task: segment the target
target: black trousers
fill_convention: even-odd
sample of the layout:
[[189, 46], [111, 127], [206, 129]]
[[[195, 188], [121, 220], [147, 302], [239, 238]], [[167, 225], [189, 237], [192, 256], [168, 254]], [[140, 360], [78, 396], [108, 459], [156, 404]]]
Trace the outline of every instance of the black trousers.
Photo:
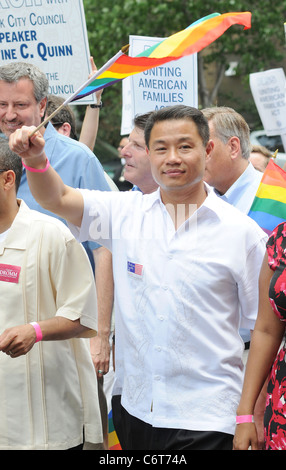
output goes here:
[[112, 399], [112, 411], [114, 427], [123, 450], [232, 450], [233, 435], [220, 432], [210, 431], [195, 431], [166, 428], [156, 428], [134, 417], [127, 412], [121, 404], [121, 396], [114, 396]]

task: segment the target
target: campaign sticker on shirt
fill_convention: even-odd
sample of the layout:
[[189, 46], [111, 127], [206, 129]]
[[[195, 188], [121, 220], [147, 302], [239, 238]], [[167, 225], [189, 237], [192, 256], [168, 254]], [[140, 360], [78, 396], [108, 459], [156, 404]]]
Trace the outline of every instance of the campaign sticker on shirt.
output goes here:
[[127, 261], [127, 273], [131, 275], [138, 278], [138, 279], [142, 279], [143, 271], [143, 265]]
[[4, 264], [0, 264], [0, 281], [14, 283], [18, 284], [19, 280], [19, 274], [20, 276], [21, 267], [17, 266]]

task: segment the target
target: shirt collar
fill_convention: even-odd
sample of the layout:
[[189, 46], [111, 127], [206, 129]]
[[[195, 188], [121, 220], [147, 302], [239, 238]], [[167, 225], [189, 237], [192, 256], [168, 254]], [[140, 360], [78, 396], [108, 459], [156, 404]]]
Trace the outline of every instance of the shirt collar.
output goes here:
[[18, 199], [19, 209], [18, 213], [15, 218], [11, 226], [11, 228], [6, 238], [0, 245], [0, 255], [2, 255], [5, 248], [24, 250], [26, 249], [29, 230], [30, 224], [30, 218], [27, 216], [30, 210], [23, 200]]
[[[209, 210], [210, 211], [217, 216], [217, 207], [219, 199], [214, 192], [213, 188], [204, 182], [204, 186], [207, 194], [206, 198], [202, 205], [199, 207], [197, 212], [201, 212], [205, 210]], [[161, 199], [160, 188], [159, 188], [152, 193], [147, 195], [143, 195], [143, 199], [145, 204], [145, 210], [149, 210], [157, 203], [164, 205]]]
[[244, 171], [240, 176], [232, 185], [226, 192], [223, 196], [223, 199], [227, 200], [227, 202], [232, 203], [238, 195], [240, 197], [243, 192], [244, 188], [248, 187], [250, 184], [254, 184], [255, 181], [262, 178], [263, 174], [255, 169], [249, 161], [248, 165]]
[[146, 211], [151, 209], [152, 208], [154, 204], [159, 203], [161, 202], [160, 189], [159, 187], [158, 189], [153, 192], [153, 193], [148, 194], [144, 194], [139, 191], [134, 191], [135, 195], [137, 193], [141, 195], [142, 196], [143, 206], [144, 207]]
[[225, 202], [221, 201], [216, 194], [213, 188], [206, 183], [204, 182], [205, 189], [207, 193], [207, 196], [205, 200], [201, 206], [199, 207], [197, 212], [202, 216], [207, 210], [209, 214], [209, 216], [213, 217], [218, 218], [220, 213], [219, 208], [221, 204], [225, 204]]
[[47, 125], [47, 126], [45, 130], [44, 136], [45, 140], [49, 139], [50, 138], [54, 135], [55, 135], [57, 134], [54, 134], [58, 132], [51, 123], [50, 121]]

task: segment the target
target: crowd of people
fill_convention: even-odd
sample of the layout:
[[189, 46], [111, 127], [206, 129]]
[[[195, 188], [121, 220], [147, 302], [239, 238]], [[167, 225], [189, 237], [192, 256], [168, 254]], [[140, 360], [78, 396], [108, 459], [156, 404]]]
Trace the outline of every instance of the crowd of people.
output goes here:
[[200, 110], [185, 105], [172, 106], [135, 117], [133, 131], [119, 143], [119, 156], [124, 162], [118, 178], [129, 183], [118, 191], [93, 153], [101, 104], [101, 91], [97, 95], [97, 105], [88, 107], [79, 139], [76, 134], [75, 118], [68, 106], [44, 127], [34, 131], [61, 101], [48, 95], [48, 81], [45, 74], [32, 64], [18, 63], [0, 67], [0, 130], [7, 137], [0, 140], [0, 275], [1, 305], [0, 364], [2, 404], [0, 411], [0, 449], [103, 449], [108, 449], [107, 428], [107, 405], [104, 387], [110, 364], [110, 337], [114, 343], [112, 407], [114, 425], [122, 450], [189, 450], [286, 449], [285, 375], [285, 291], [285, 226], [281, 223], [269, 237], [248, 214], [265, 169], [250, 159], [259, 149], [251, 149], [248, 124], [240, 114], [228, 107], [216, 107]]

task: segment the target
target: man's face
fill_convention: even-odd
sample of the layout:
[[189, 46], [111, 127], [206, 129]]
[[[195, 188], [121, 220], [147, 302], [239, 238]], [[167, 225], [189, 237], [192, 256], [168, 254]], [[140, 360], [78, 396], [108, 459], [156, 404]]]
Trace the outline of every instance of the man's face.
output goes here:
[[206, 155], [209, 151], [209, 144], [205, 147], [201, 137], [198, 132], [196, 124], [191, 119], [184, 119], [180, 120], [172, 120], [157, 122], [151, 131], [149, 147], [151, 165], [153, 176], [162, 189], [167, 190], [188, 189], [200, 182], [203, 178], [205, 166], [205, 159]]
[[152, 177], [149, 158], [146, 150], [146, 146], [144, 136], [144, 131], [140, 129], [135, 127], [131, 133], [129, 137], [129, 141], [122, 150], [121, 154], [126, 162], [124, 170], [124, 176], [126, 180], [140, 187], [149, 180], [152, 181]]
[[228, 173], [230, 169], [229, 167], [231, 162], [230, 155], [231, 149], [229, 143], [225, 144], [217, 137], [215, 133], [214, 128], [212, 121], [209, 121], [210, 139], [213, 141], [214, 145], [213, 149], [209, 155], [206, 160], [206, 165], [204, 179], [207, 183], [220, 191], [224, 185], [225, 177]]
[[39, 103], [37, 103], [34, 95], [34, 87], [32, 82], [28, 79], [24, 78], [15, 83], [7, 83], [3, 81], [0, 81], [0, 129], [7, 137], [17, 129], [22, 127], [23, 125], [28, 126], [32, 125], [37, 126], [40, 124], [45, 112], [46, 102], [46, 98]]

